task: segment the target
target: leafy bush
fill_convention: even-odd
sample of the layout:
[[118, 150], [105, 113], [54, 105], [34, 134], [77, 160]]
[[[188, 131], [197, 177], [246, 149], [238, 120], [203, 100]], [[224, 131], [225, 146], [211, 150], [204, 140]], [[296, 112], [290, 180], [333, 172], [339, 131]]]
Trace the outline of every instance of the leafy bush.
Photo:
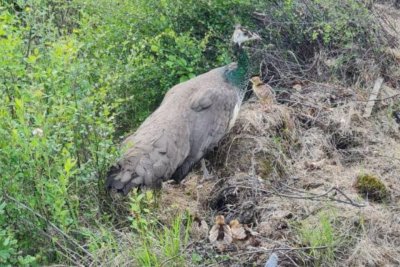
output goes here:
[[110, 79], [108, 92], [113, 100], [117, 99], [120, 103], [117, 111], [117, 126], [120, 133], [138, 126], [160, 103], [165, 92], [174, 85], [212, 68], [227, 63], [230, 38], [234, 24], [240, 20], [249, 21], [249, 13], [252, 6], [250, 1], [237, 0], [221, 1], [187, 1], [183, 0], [173, 1], [139, 1], [133, 2], [125, 0], [119, 1], [115, 4], [108, 0], [84, 2], [85, 10], [82, 28], [78, 31], [86, 46], [85, 50], [89, 57], [93, 59], [100, 69], [104, 68]]
[[51, 7], [41, 9], [40, 2], [33, 2], [24, 8], [23, 14], [17, 15], [4, 9], [0, 15], [0, 27], [1, 31], [0, 45], [2, 52], [0, 56], [0, 73], [2, 80], [0, 87], [1, 100], [0, 107], [0, 168], [2, 172], [0, 183], [1, 190], [7, 202], [6, 227], [13, 227], [16, 237], [20, 239], [19, 246], [38, 254], [41, 245], [43, 250], [53, 245], [47, 238], [43, 238], [43, 232], [51, 222], [65, 233], [78, 228], [78, 217], [82, 216], [80, 206], [86, 185], [94, 187], [97, 175], [105, 172], [113, 155], [113, 118], [111, 112], [113, 105], [106, 102], [107, 98], [106, 87], [97, 84], [91, 75], [94, 67], [80, 55], [82, 44], [74, 34], [63, 35], [57, 32], [58, 26], [41, 18], [52, 15]]
[[[0, 241], [1, 264], [17, 265], [30, 262], [32, 258], [40, 265], [54, 263], [84, 264], [94, 260], [92, 253], [96, 250], [106, 249], [104, 239], [115, 245], [113, 234], [107, 229], [112, 220], [106, 215], [100, 213], [103, 191], [102, 177], [117, 154], [115, 147], [120, 135], [132, 130], [158, 105], [166, 91], [175, 84], [188, 79], [215, 66], [227, 63], [229, 56], [229, 40], [234, 23], [248, 20], [248, 14], [253, 8], [249, 1], [239, 0], [217, 1], [178, 1], [78, 0], [72, 1], [50, 0], [37, 0], [19, 1], [3, 0], [0, 6], [0, 95], [2, 100], [0, 104], [0, 189], [7, 206], [7, 213], [2, 214]], [[176, 253], [177, 232], [159, 231], [152, 228], [166, 243], [168, 236], [175, 235], [174, 244], [163, 243], [174, 250], [162, 252], [167, 255]], [[146, 215], [146, 210], [139, 209], [139, 213]]]
[[32, 256], [28, 255], [24, 256], [19, 255], [18, 246], [18, 242], [15, 238], [11, 230], [6, 223], [4, 215], [6, 206], [6, 204], [0, 197], [0, 266], [13, 266], [17, 265], [22, 266], [27, 266], [34, 263], [36, 259]]

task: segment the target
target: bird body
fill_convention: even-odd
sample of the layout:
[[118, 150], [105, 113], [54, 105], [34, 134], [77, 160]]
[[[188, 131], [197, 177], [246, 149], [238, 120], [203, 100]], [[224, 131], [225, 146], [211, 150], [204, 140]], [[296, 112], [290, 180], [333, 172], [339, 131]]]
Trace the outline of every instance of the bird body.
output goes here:
[[258, 246], [261, 242], [256, 238], [259, 234], [258, 233], [254, 231], [246, 225], [241, 224], [238, 220], [234, 219], [229, 223], [230, 229], [231, 227], [232, 236], [234, 241], [238, 246], [242, 248], [248, 246]]
[[178, 182], [183, 179], [195, 163], [201, 159], [205, 153], [216, 146], [220, 140], [234, 123], [240, 100], [236, 87], [225, 79], [224, 74], [229, 68], [229, 66], [214, 69], [206, 73], [171, 88], [157, 110], [147, 118], [134, 134], [125, 139], [122, 146], [126, 151], [116, 167], [109, 172], [107, 184], [126, 193], [133, 187], [144, 185], [152, 187], [160, 187], [162, 181], [172, 178]]
[[[107, 175], [106, 187], [127, 194], [131, 188], [143, 186], [157, 188], [161, 187], [162, 181], [170, 179], [180, 182], [197, 162], [209, 151], [213, 149], [234, 124], [245, 92], [245, 86], [249, 77], [249, 60], [241, 45], [246, 38], [242, 37], [236, 47], [238, 62], [217, 68], [174, 86], [166, 94], [161, 104], [143, 123], [134, 134], [125, 139], [122, 145], [124, 151], [120, 160], [112, 167]], [[234, 35], [236, 34], [241, 29], [236, 29]], [[247, 33], [248, 39], [253, 38]]]
[[275, 94], [273, 90], [269, 85], [264, 83], [260, 78], [259, 76], [255, 76], [250, 79], [250, 80], [252, 84], [252, 89], [255, 94], [262, 104], [266, 106], [269, 106], [275, 103]]
[[243, 240], [247, 238], [248, 236], [244, 227], [242, 224], [240, 224], [238, 220], [234, 219], [229, 223], [232, 233], [233, 238], [237, 240]]
[[227, 249], [228, 246], [232, 243], [233, 239], [231, 230], [229, 225], [226, 224], [224, 216], [220, 215], [217, 215], [215, 219], [215, 223], [212, 227], [209, 234], [209, 239], [211, 243], [215, 246], [216, 246], [219, 251], [223, 251]]
[[192, 223], [191, 227], [190, 232], [191, 237], [195, 240], [199, 240], [206, 239], [208, 235], [209, 231], [209, 228], [206, 222], [202, 219], [196, 216], [195, 216]]

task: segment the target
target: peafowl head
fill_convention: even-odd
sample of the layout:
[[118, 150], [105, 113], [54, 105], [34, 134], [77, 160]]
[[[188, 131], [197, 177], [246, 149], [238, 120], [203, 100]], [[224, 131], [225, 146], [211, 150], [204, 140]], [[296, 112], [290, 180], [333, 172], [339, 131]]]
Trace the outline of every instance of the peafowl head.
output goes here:
[[237, 65], [235, 68], [231, 69], [225, 74], [228, 81], [233, 85], [239, 89], [239, 93], [241, 97], [243, 97], [248, 83], [248, 79], [253, 75], [254, 70], [258, 70], [259, 66], [260, 60], [255, 59], [250, 60], [250, 58], [244, 44], [260, 40], [262, 40], [259, 35], [250, 31], [246, 29], [240, 25], [236, 25], [232, 36], [233, 48], [234, 56], [236, 57]]
[[251, 32], [243, 27], [239, 24], [237, 24], [236, 26], [235, 24], [235, 29], [233, 34], [232, 36], [232, 40], [235, 45], [239, 47], [237, 48], [242, 48], [242, 44], [249, 41], [256, 40], [261, 40], [261, 38], [258, 34]]

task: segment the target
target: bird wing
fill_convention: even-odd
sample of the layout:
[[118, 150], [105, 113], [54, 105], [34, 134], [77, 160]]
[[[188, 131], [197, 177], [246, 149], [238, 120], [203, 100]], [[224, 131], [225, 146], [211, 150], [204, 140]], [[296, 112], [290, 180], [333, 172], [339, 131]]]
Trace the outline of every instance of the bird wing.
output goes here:
[[209, 233], [209, 239], [211, 243], [215, 243], [218, 239], [219, 231], [219, 227], [221, 226], [217, 225], [213, 225]]
[[111, 169], [107, 176], [106, 185], [109, 189], [113, 188], [126, 194], [131, 188], [143, 185], [153, 187], [160, 187], [163, 180], [172, 178], [178, 181], [182, 180], [191, 169], [193, 165], [201, 159], [205, 153], [216, 146], [227, 130], [236, 106], [240, 103], [236, 88], [225, 81], [224, 73], [229, 65], [208, 72], [171, 88], [156, 111], [148, 117], [135, 133], [126, 139], [123, 144], [126, 148], [123, 155], [114, 168]]
[[231, 227], [232, 235], [234, 239], [241, 240], [245, 239], [247, 237], [246, 232], [243, 226], [244, 225], [238, 225], [234, 227]]
[[[169, 179], [178, 166], [180, 166], [189, 153], [190, 149], [189, 136], [189, 130], [184, 119], [179, 117], [175, 112], [171, 112], [171, 116], [165, 116], [165, 112], [161, 111], [154, 112], [148, 119], [137, 131], [134, 135], [128, 137], [123, 143], [125, 150], [124, 154], [115, 167], [111, 169], [107, 176], [106, 187], [113, 188], [125, 194], [127, 194], [131, 188], [143, 185], [154, 187], [160, 187], [163, 180]], [[171, 119], [172, 114], [179, 118]]]
[[213, 103], [213, 99], [216, 95], [216, 91], [212, 89], [208, 89], [210, 90], [199, 90], [194, 93], [191, 97], [190, 102], [190, 107], [193, 111], [198, 112], [199, 112], [210, 107]]
[[224, 236], [223, 241], [227, 244], [228, 244], [232, 243], [233, 239], [232, 237], [232, 233], [230, 227], [228, 225], [224, 225], [223, 228]]
[[[192, 129], [191, 136], [191, 156], [198, 160], [209, 150], [213, 148], [226, 133], [236, 105], [239, 101], [238, 95], [234, 89], [223, 86], [221, 87], [212, 87], [205, 90], [200, 90], [192, 96], [190, 106], [193, 111], [191, 114]], [[194, 152], [199, 152], [200, 154], [192, 153]]]
[[187, 113], [187, 120], [190, 126], [190, 153], [183, 163], [175, 172], [171, 177], [178, 182], [182, 180], [196, 163], [209, 151], [213, 149], [227, 132], [229, 128], [231, 120], [234, 115], [235, 107], [239, 104], [239, 99], [236, 88], [226, 82], [223, 76], [223, 70], [214, 73], [201, 81], [192, 85], [193, 92], [189, 98], [189, 105], [190, 109]]

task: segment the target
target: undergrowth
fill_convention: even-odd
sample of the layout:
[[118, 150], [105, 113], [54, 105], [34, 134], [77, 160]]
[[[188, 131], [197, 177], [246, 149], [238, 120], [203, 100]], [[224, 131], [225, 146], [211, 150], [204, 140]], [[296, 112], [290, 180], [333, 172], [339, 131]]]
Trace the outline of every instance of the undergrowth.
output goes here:
[[143, 193], [134, 193], [130, 200], [131, 205], [130, 209], [132, 216], [129, 217], [131, 229], [138, 233], [139, 242], [138, 247], [133, 252], [138, 263], [142, 266], [162, 266], [166, 264], [169, 266], [185, 266], [186, 258], [184, 251], [189, 239], [189, 230], [191, 226], [191, 217], [187, 214], [179, 214], [173, 218], [171, 225], [161, 225], [156, 218], [157, 206], [155, 196], [150, 190]]
[[301, 221], [298, 229], [298, 233], [302, 244], [310, 247], [309, 252], [310, 255], [313, 259], [313, 265], [316, 266], [324, 265], [326, 266], [333, 263], [335, 259], [335, 247], [338, 246], [342, 238], [334, 226], [335, 222], [334, 222], [336, 215], [329, 212], [321, 212], [314, 217]]
[[[128, 254], [136, 256], [133, 262], [145, 266], [185, 266], [185, 248], [188, 243], [189, 216], [182, 214], [175, 218], [171, 226], [161, 225], [153, 211], [157, 208], [150, 193], [135, 193], [129, 203], [130, 213], [129, 229], [125, 229], [116, 222], [127, 218], [117, 218], [101, 209], [102, 203], [106, 201], [103, 183], [105, 173], [118, 155], [117, 145], [123, 135], [135, 129], [160, 103], [165, 92], [175, 84], [230, 61], [230, 37], [234, 24], [239, 22], [259, 32], [270, 45], [281, 49], [272, 56], [296, 64], [295, 79], [317, 54], [330, 51], [328, 56], [335, 63], [328, 73], [352, 82], [359, 71], [355, 57], [364, 51], [376, 52], [377, 26], [371, 24], [369, 12], [354, 0], [344, 2], [292, 0], [279, 1], [239, 0], [215, 1], [97, 0], [30, 0], [24, 1], [0, 0], [0, 139], [0, 193], [0, 266], [38, 266], [55, 264], [80, 265], [113, 263], [113, 254], [122, 253], [119, 234], [126, 230], [131, 240], [139, 240]], [[328, 239], [320, 240], [305, 228], [303, 233], [314, 247], [324, 243], [330, 245], [328, 221], [321, 220], [321, 231]], [[269, 74], [278, 83], [285, 84], [281, 69], [274, 69], [268, 64]], [[320, 258], [330, 260], [333, 256], [328, 253]], [[350, 47], [351, 40], [356, 42], [357, 47]], [[267, 16], [259, 15], [253, 12], [262, 12]], [[346, 70], [340, 68], [344, 63]]]

